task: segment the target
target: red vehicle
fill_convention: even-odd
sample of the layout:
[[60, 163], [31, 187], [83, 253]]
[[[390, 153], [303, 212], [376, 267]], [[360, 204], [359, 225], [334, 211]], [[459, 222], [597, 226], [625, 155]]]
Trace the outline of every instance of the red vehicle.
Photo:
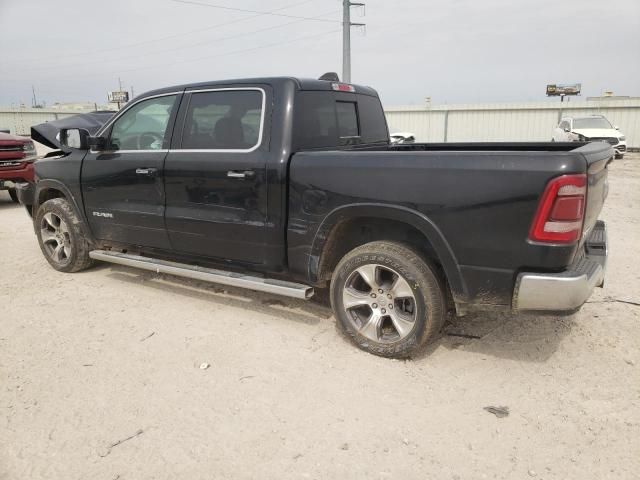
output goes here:
[[30, 182], [34, 181], [33, 163], [36, 158], [36, 151], [34, 143], [28, 138], [0, 132], [0, 190], [8, 190], [9, 194], [14, 202], [18, 202], [17, 196], [15, 190], [15, 183], [20, 182]]

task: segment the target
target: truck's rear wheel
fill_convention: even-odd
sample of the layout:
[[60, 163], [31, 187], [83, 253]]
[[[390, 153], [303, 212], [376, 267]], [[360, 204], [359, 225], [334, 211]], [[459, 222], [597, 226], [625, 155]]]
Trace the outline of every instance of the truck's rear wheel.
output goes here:
[[19, 203], [19, 200], [15, 188], [9, 188], [8, 191], [8, 193], [10, 197], [14, 203]]
[[409, 356], [418, 348], [434, 338], [440, 330], [445, 320], [446, 308], [444, 287], [433, 266], [410, 247], [396, 242], [378, 241], [363, 245], [349, 252], [339, 263], [334, 272], [331, 284], [331, 304], [339, 324], [347, 334], [361, 349], [380, 356], [403, 358]]
[[46, 259], [54, 269], [64, 272], [76, 272], [88, 268], [93, 262], [89, 256], [90, 246], [83, 233], [80, 219], [67, 200], [60, 197], [47, 201], [40, 206], [35, 219], [36, 231], [40, 247]]

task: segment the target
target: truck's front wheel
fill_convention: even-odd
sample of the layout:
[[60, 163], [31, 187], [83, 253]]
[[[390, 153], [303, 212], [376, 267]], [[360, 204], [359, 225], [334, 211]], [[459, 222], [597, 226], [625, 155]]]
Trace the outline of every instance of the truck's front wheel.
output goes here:
[[9, 188], [8, 191], [9, 195], [11, 199], [14, 203], [19, 203], [19, 200], [15, 188]]
[[446, 312], [444, 287], [433, 266], [411, 248], [401, 243], [385, 241], [378, 241], [363, 245], [349, 252], [337, 265], [331, 283], [331, 303], [339, 324], [350, 338], [362, 349], [371, 353], [387, 357], [406, 357], [411, 355], [415, 350], [435, 337], [444, 323]]
[[90, 247], [82, 230], [81, 220], [68, 201], [62, 198], [56, 198], [44, 202], [39, 208], [35, 219], [36, 231], [40, 247], [46, 259], [54, 269], [64, 272], [76, 272], [88, 268], [93, 262], [89, 256]]

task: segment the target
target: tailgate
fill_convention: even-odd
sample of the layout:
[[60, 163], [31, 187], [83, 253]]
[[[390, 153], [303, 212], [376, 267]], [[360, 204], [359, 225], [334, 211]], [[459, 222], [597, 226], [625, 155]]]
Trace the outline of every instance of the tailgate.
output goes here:
[[608, 184], [607, 177], [608, 173], [607, 166], [614, 156], [614, 150], [608, 143], [602, 142], [592, 142], [575, 150], [575, 152], [583, 154], [587, 163], [588, 180], [587, 197], [582, 242], [587, 238], [595, 225], [604, 204], [608, 191]]

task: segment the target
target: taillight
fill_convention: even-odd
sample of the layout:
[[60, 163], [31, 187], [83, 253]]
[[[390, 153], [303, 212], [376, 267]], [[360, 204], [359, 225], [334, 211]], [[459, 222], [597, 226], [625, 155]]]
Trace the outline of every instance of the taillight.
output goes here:
[[582, 231], [587, 189], [587, 178], [585, 174], [575, 174], [562, 176], [552, 179], [547, 185], [542, 196], [529, 233], [529, 239], [534, 242], [553, 243], [560, 243], [565, 244], [574, 242], [580, 238]]

